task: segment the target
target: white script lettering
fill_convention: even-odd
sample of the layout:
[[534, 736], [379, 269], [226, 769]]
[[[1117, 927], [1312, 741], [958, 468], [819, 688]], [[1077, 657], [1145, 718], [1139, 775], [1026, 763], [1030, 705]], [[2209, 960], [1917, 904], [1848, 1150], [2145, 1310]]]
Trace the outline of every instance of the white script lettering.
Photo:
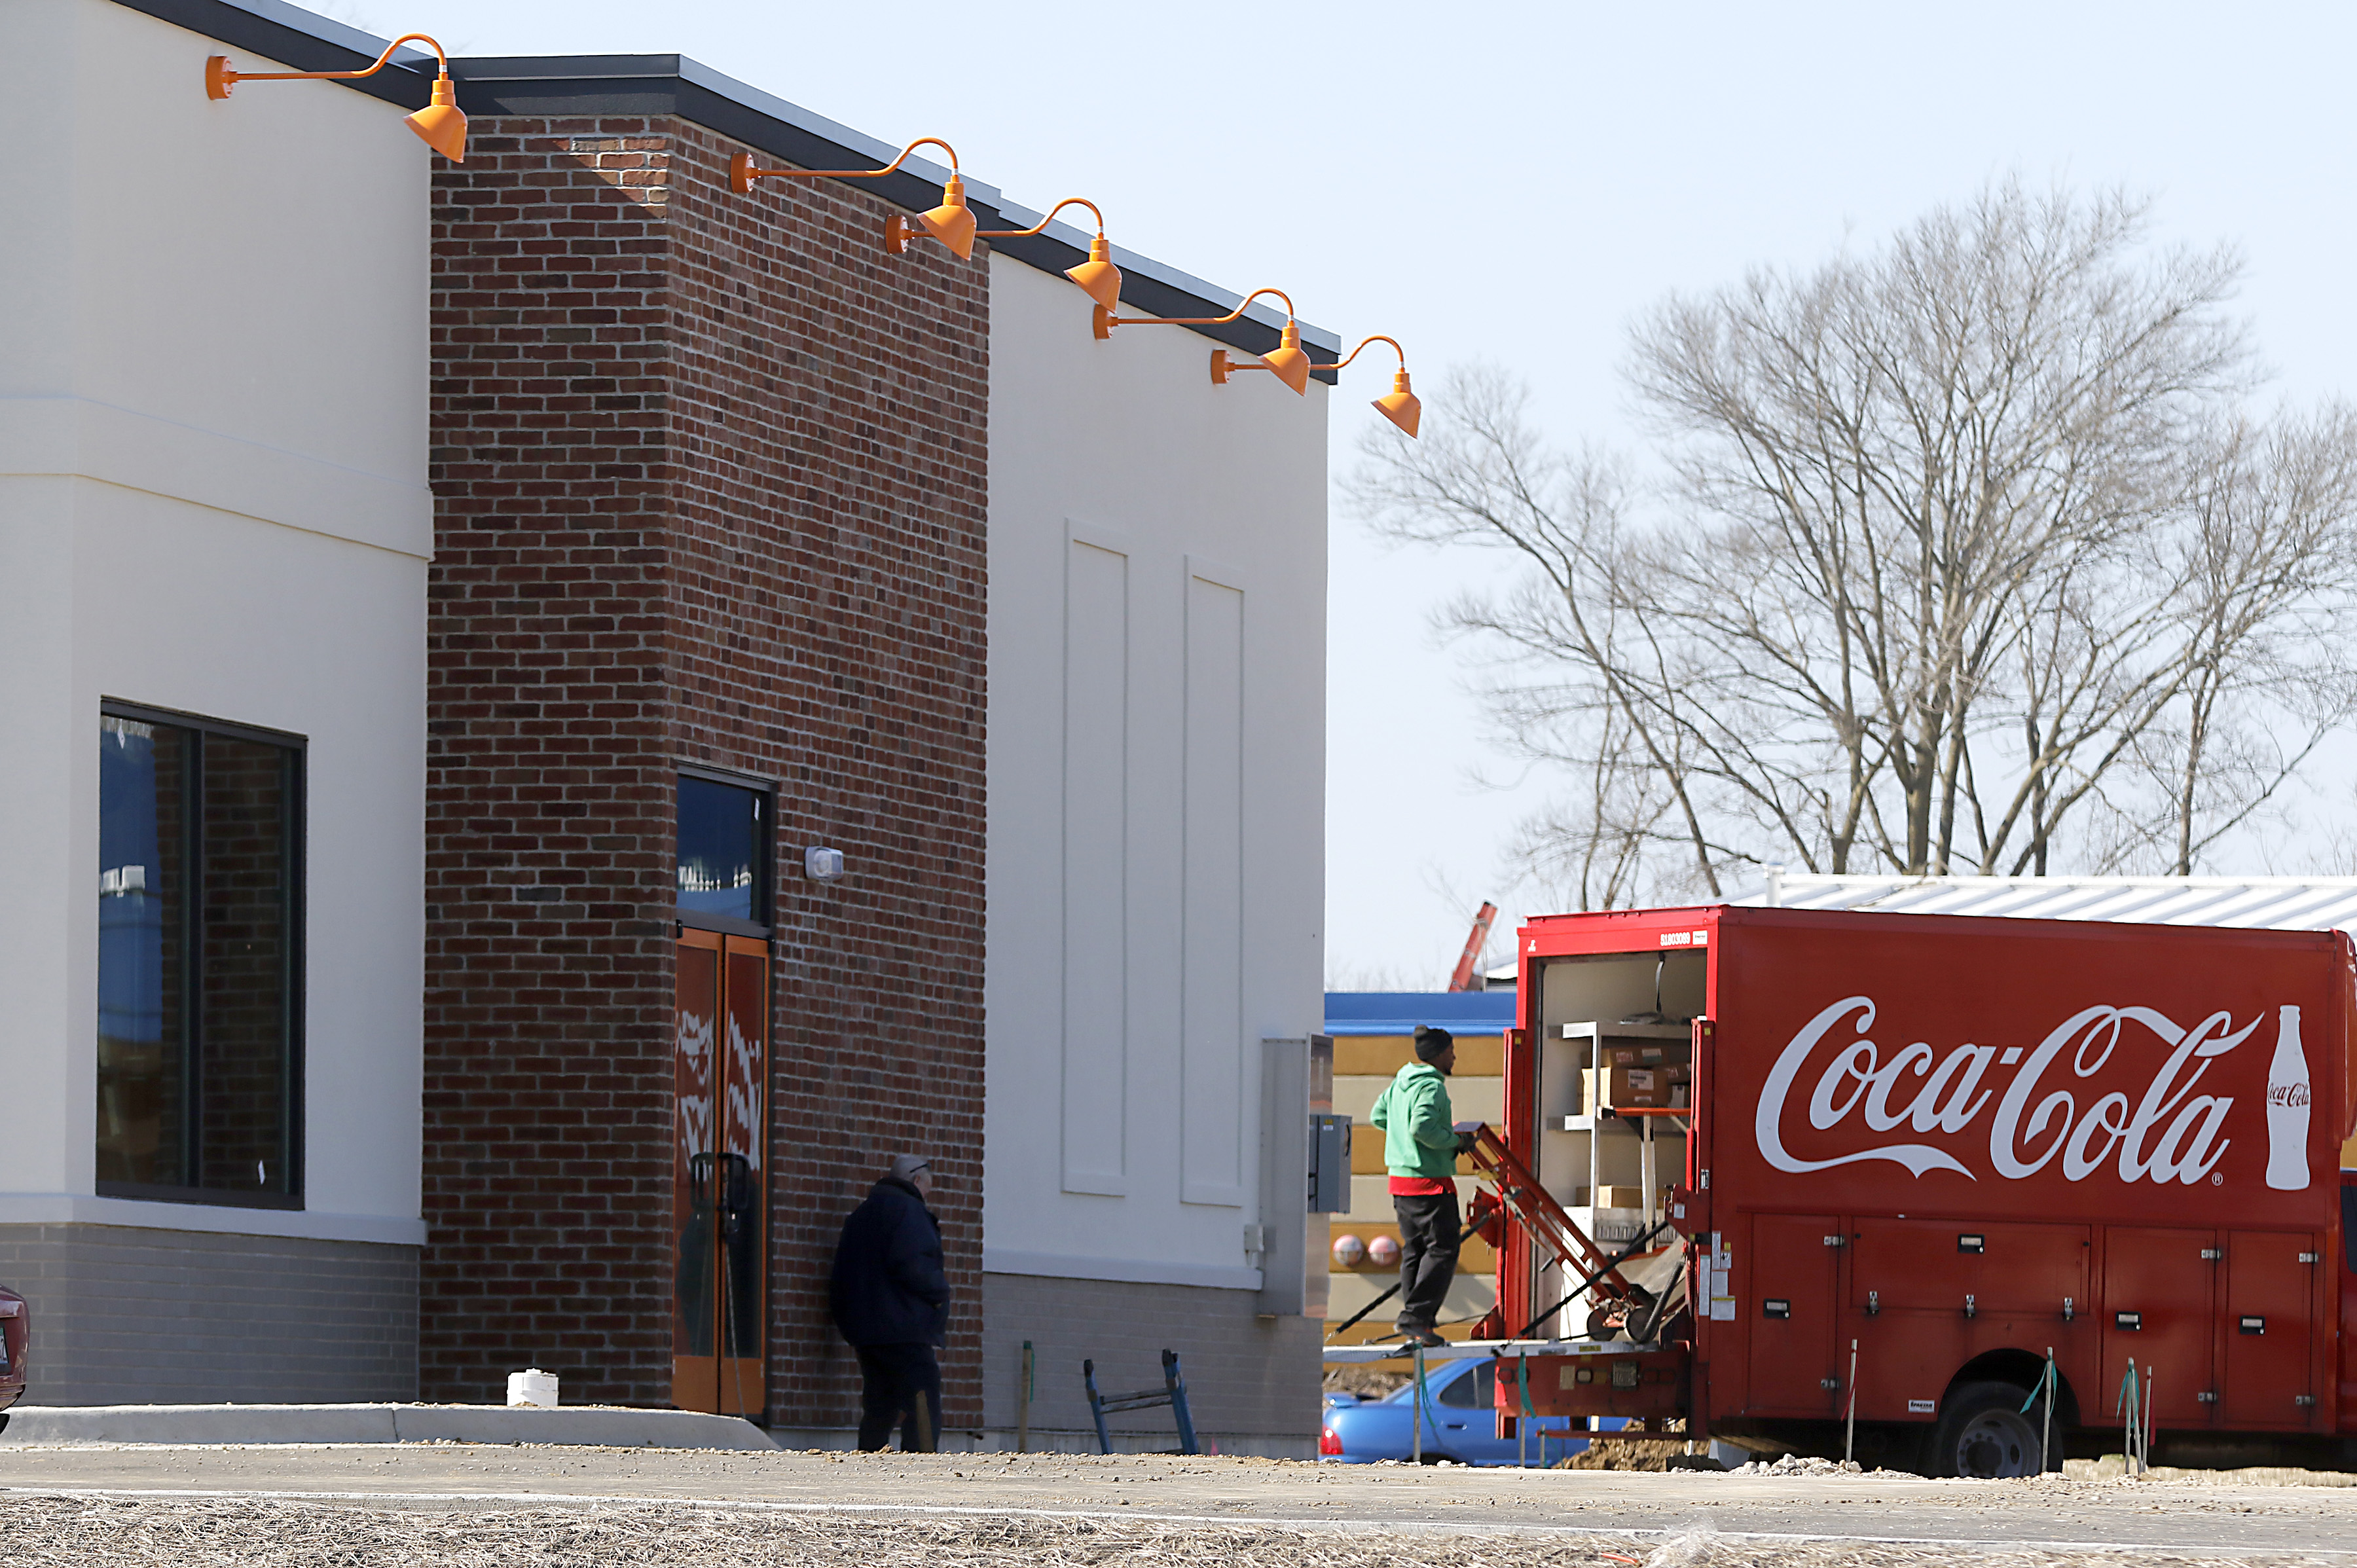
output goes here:
[[[1763, 1157], [1776, 1169], [1801, 1174], [1872, 1160], [1899, 1164], [1919, 1177], [1937, 1169], [1978, 1178], [1956, 1155], [1925, 1142], [1878, 1144], [1819, 1159], [1803, 1158], [1785, 1146], [1785, 1112], [1816, 1050], [1846, 1020], [1856, 1036], [1832, 1051], [1805, 1097], [1807, 1124], [1818, 1133], [1836, 1132], [1857, 1112], [1869, 1133], [1964, 1133], [1996, 1101], [1987, 1145], [1991, 1168], [2009, 1181], [2033, 1176], [2061, 1156], [2063, 1179], [2076, 1184], [2112, 1164], [2123, 1182], [2194, 1184], [2213, 1171], [2233, 1142], [2222, 1135], [2234, 1097], [2195, 1092], [2215, 1060], [2252, 1037], [2264, 1014], [2237, 1030], [2226, 1011], [2214, 1012], [2189, 1030], [2150, 1007], [2093, 1005], [2064, 1019], [2028, 1053], [1964, 1042], [1942, 1055], [1923, 1040], [1884, 1052], [1868, 1035], [1878, 1013], [1872, 998], [1857, 994], [1835, 1003], [1812, 1018], [1782, 1047], [1755, 1108], [1755, 1140]], [[2118, 1058], [2124, 1071], [2147, 1057], [2134, 1047], [2135, 1035], [2147, 1035], [2168, 1050], [2137, 1096], [2116, 1089], [2095, 1094], [2082, 1114], [2078, 1095], [2061, 1084], [2096, 1079]], [[2019, 1061], [2003, 1090], [1981, 1087], [1991, 1067]], [[2286, 1102], [2307, 1090], [2269, 1090]], [[2070, 1074], [2050, 1083], [2067, 1055]], [[2121, 1053], [2124, 1033], [2132, 1029], [2130, 1050]]]

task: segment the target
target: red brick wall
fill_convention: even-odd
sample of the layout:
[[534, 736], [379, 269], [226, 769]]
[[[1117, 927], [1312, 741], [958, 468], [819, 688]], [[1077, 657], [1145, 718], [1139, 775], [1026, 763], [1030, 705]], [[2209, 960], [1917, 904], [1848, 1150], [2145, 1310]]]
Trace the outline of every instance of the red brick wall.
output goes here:
[[[492, 1399], [508, 1369], [534, 1363], [566, 1374], [566, 1397], [662, 1404], [669, 1393], [672, 777], [682, 759], [779, 779], [770, 1412], [781, 1424], [846, 1424], [856, 1417], [856, 1369], [824, 1318], [823, 1276], [838, 1223], [895, 1148], [930, 1149], [960, 1310], [945, 1367], [948, 1423], [978, 1423], [986, 263], [960, 263], [930, 242], [893, 259], [876, 242], [885, 206], [838, 182], [773, 182], [748, 199], [725, 190], [728, 143], [683, 122], [475, 119], [466, 165], [436, 168], [434, 474], [440, 515], [430, 612], [426, 1139], [422, 1385], [426, 1398]], [[802, 879], [799, 848], [814, 842], [844, 849], [852, 875], [830, 890]]]

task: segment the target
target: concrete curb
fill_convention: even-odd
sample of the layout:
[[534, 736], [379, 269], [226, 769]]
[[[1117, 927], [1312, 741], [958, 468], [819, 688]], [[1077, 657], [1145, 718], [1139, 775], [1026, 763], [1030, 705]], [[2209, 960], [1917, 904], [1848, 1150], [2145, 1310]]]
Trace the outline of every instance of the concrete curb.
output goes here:
[[774, 1451], [778, 1446], [768, 1434], [743, 1419], [683, 1411], [585, 1406], [547, 1410], [483, 1405], [384, 1404], [210, 1404], [69, 1407], [19, 1406], [11, 1411], [0, 1447], [115, 1444], [188, 1445], [299, 1444], [363, 1444], [436, 1441], [483, 1444]]

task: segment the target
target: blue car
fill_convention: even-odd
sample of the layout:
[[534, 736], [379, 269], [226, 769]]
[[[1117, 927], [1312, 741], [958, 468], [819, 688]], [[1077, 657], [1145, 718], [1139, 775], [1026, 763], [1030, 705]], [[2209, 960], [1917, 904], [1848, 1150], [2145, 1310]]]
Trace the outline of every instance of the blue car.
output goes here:
[[[1586, 1422], [1576, 1418], [1543, 1417], [1531, 1421], [1527, 1443], [1497, 1437], [1493, 1385], [1501, 1362], [1495, 1359], [1463, 1359], [1427, 1363], [1421, 1456], [1429, 1463], [1444, 1459], [1481, 1466], [1547, 1465], [1587, 1447]], [[1374, 1400], [1346, 1393], [1328, 1393], [1319, 1451], [1321, 1459], [1347, 1463], [1412, 1458], [1416, 1428], [1415, 1385], [1411, 1383]]]

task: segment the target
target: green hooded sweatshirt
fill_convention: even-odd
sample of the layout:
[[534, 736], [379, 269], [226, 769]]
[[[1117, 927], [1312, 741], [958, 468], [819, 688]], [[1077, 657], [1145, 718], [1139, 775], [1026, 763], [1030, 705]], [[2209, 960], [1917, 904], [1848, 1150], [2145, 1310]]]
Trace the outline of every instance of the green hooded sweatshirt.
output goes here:
[[1385, 1164], [1390, 1176], [1447, 1180], [1455, 1173], [1457, 1143], [1451, 1105], [1444, 1076], [1436, 1066], [1415, 1060], [1401, 1069], [1375, 1102], [1370, 1116], [1371, 1123], [1385, 1131]]

